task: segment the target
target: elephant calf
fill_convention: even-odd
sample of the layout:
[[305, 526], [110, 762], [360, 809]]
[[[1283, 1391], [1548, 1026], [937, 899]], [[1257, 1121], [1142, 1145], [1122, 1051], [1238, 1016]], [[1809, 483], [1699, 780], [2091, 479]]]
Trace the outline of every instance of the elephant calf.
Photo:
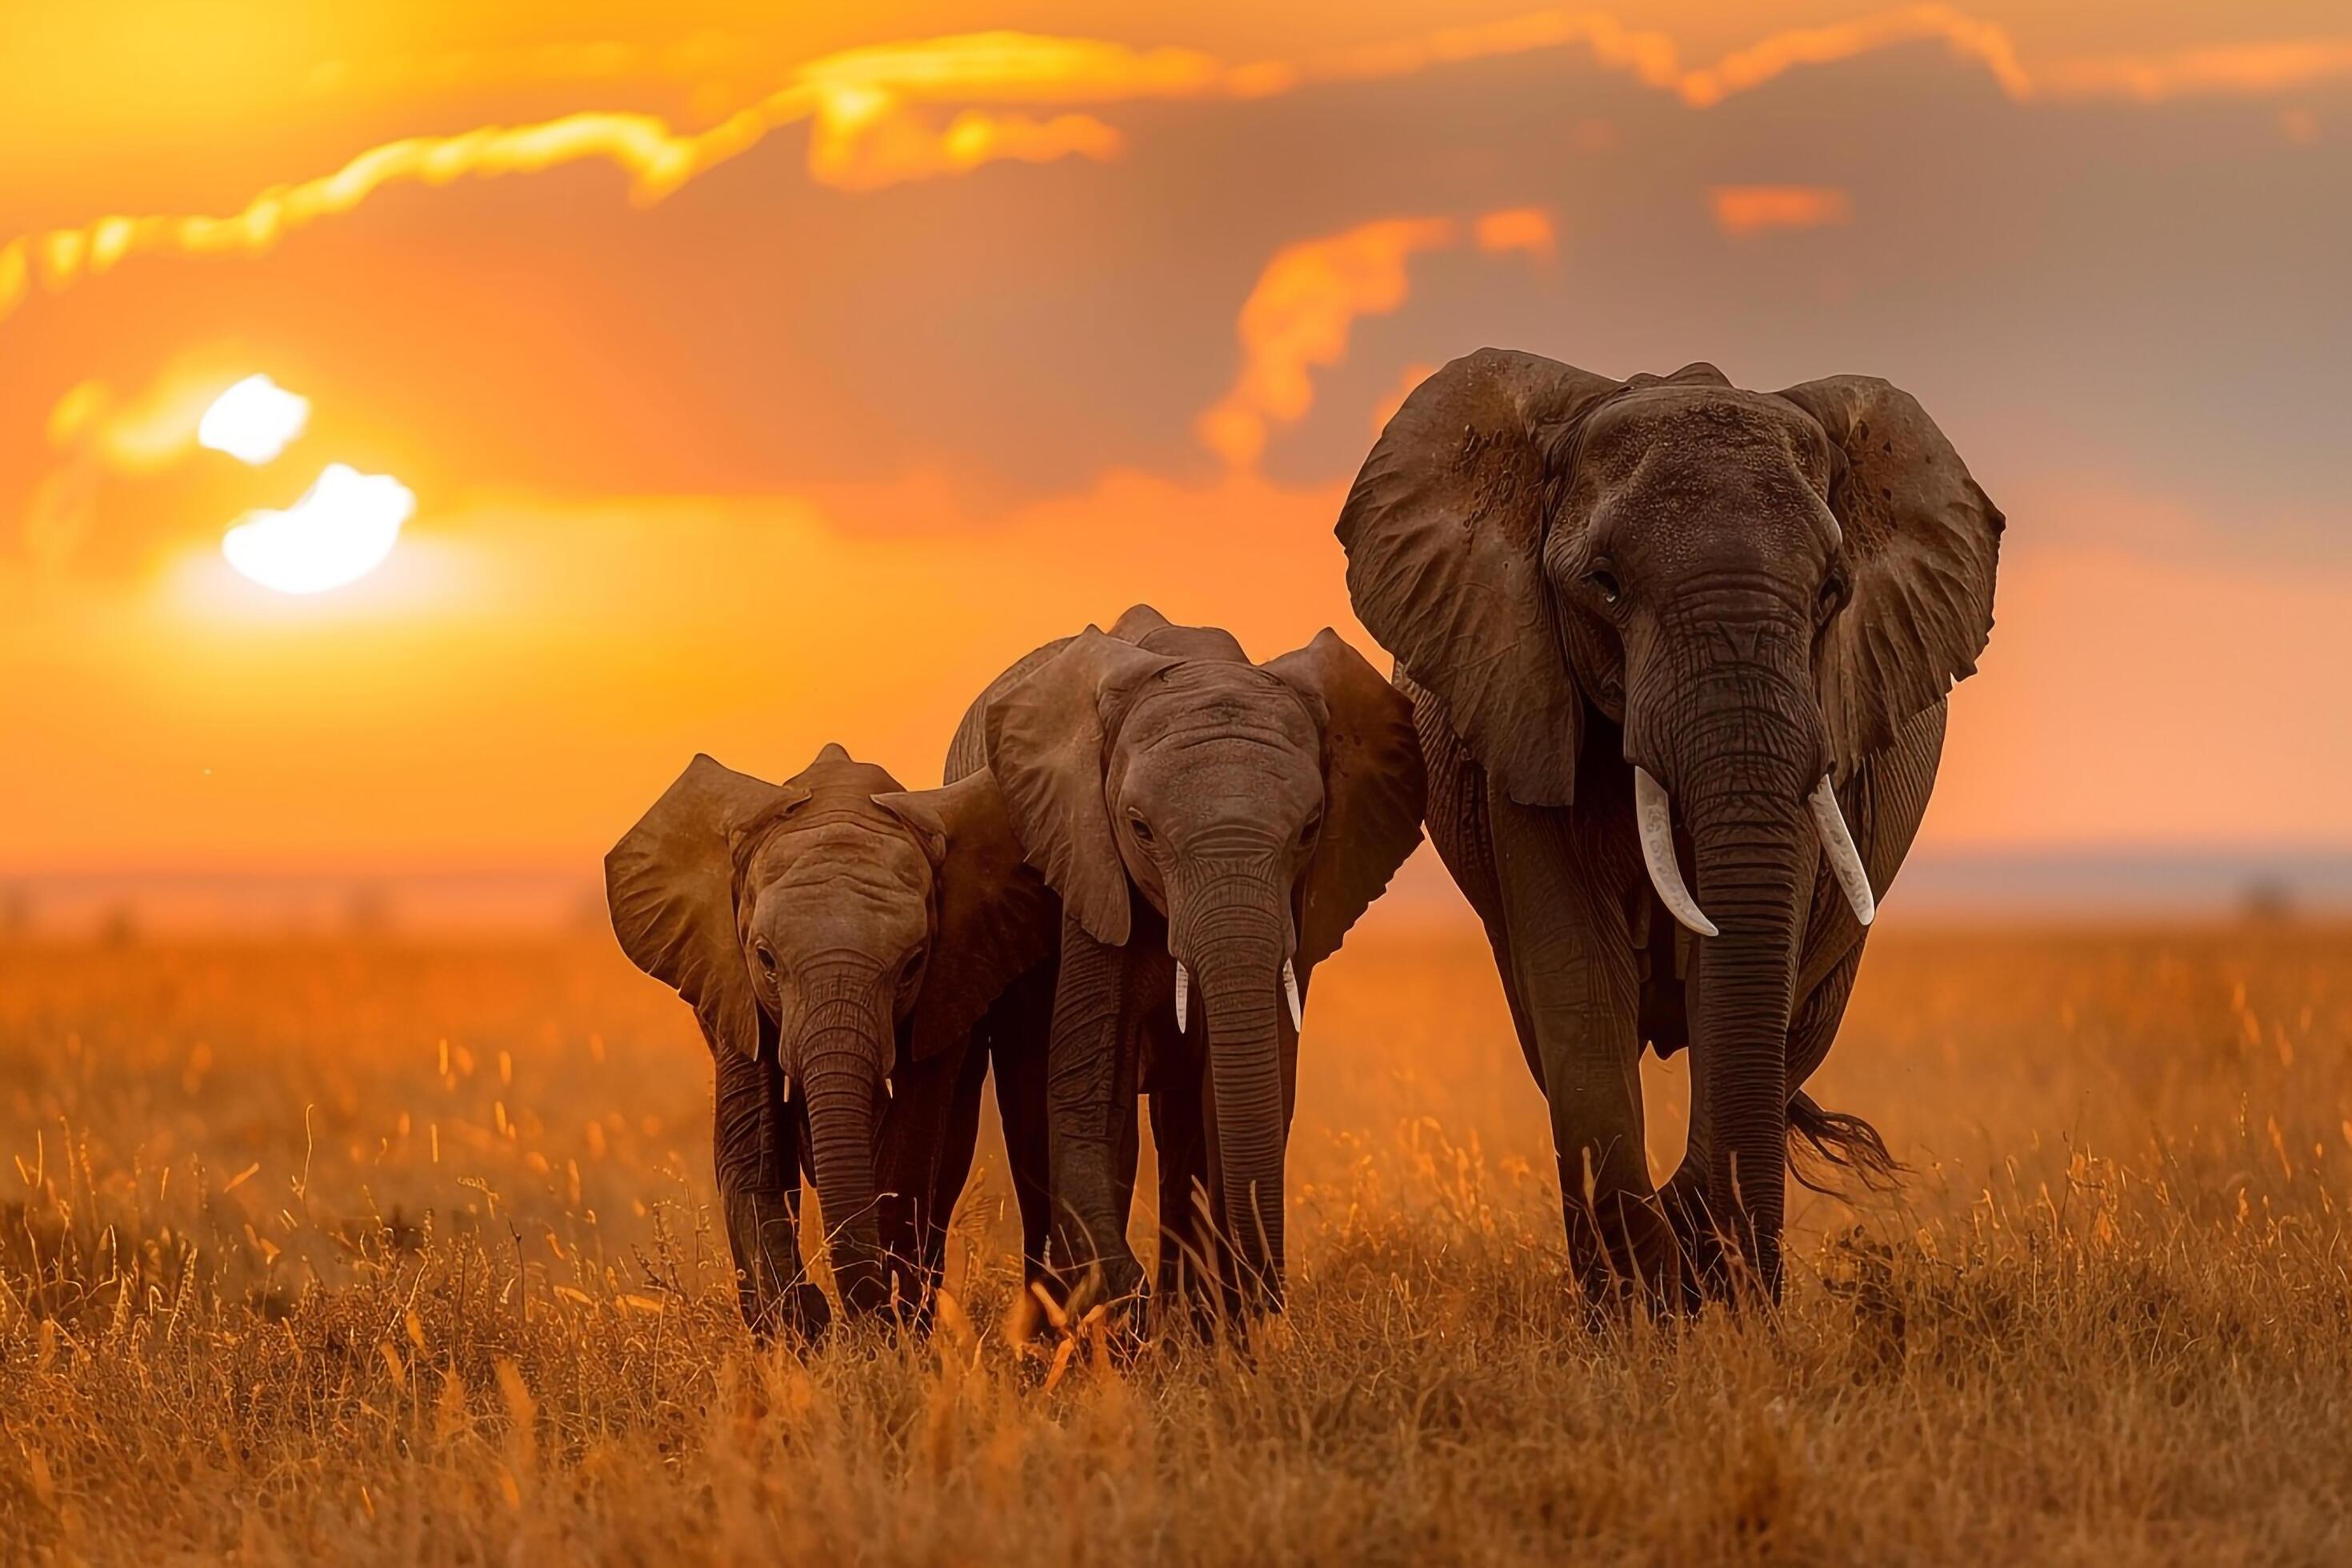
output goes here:
[[982, 771], [946, 789], [905, 793], [887, 773], [829, 744], [807, 769], [778, 786], [698, 757], [606, 858], [607, 897], [615, 931], [629, 959], [690, 1003], [717, 1063], [716, 1171], [743, 1313], [756, 1330], [820, 1331], [829, 1310], [802, 1267], [797, 1234], [802, 1173], [812, 1177], [830, 1235], [834, 1276], [845, 1310], [868, 1313], [898, 1303], [915, 1320], [926, 1313], [944, 1259], [945, 1224], [970, 1170], [986, 1056], [973, 1037], [982, 1016], [1018, 976], [1049, 956], [1055, 929], [1052, 897], [1024, 860], [992, 776]]
[[950, 781], [993, 773], [1024, 850], [1062, 901], [1060, 949], [1050, 1017], [1033, 1016], [1029, 1040], [1000, 1039], [1000, 1062], [1032, 1066], [1033, 1095], [1047, 1103], [1055, 1260], [1067, 1271], [1097, 1267], [1113, 1299], [1139, 1291], [1142, 1273], [1125, 1241], [1137, 1153], [1136, 1094], [1147, 1091], [1161, 1173], [1160, 1278], [1162, 1293], [1177, 1294], [1196, 1269], [1226, 1304], [1279, 1305], [1283, 1282], [1284, 1167], [1303, 1004], [1312, 975], [1420, 839], [1423, 773], [1408, 701], [1333, 632], [1260, 666], [1223, 630], [1173, 626], [1146, 605], [1133, 607], [1106, 634], [1094, 628], [1035, 650], [991, 685], [968, 711], [949, 755]]

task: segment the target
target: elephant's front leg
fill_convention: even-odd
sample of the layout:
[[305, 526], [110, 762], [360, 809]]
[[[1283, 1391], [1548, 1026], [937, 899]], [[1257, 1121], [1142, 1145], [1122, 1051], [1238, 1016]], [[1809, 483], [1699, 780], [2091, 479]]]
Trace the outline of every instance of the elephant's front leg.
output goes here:
[[820, 1289], [807, 1275], [799, 1249], [796, 1220], [800, 1176], [795, 1122], [783, 1101], [782, 1079], [772, 1062], [718, 1048], [713, 1147], [723, 1218], [737, 1274], [739, 1304], [748, 1325], [763, 1336], [782, 1331], [814, 1338], [829, 1321], [829, 1310]]
[[986, 1068], [985, 1052], [971, 1047], [919, 1063], [902, 1063], [892, 1079], [892, 1093], [881, 1126], [877, 1163], [882, 1239], [895, 1309], [918, 1328], [927, 1327], [944, 1270], [947, 1227], [954, 1202], [968, 1174], [976, 1136], [980, 1092]]
[[1143, 1275], [1125, 1235], [1127, 1202], [1133, 1181], [1133, 1143], [1136, 1091], [1132, 1067], [1119, 1029], [1126, 968], [1124, 951], [1096, 942], [1076, 921], [1066, 917], [1046, 1069], [1055, 1264], [1067, 1289], [1075, 1289], [1090, 1267], [1099, 1267], [1107, 1300], [1118, 1300], [1139, 1293]]
[[1685, 1289], [1680, 1247], [1657, 1198], [1647, 1163], [1638, 1059], [1639, 979], [1624, 915], [1611, 896], [1613, 883], [1586, 852], [1564, 813], [1517, 805], [1495, 790], [1489, 799], [1501, 901], [1509, 940], [1510, 985], [1533, 1041], [1550, 1114], [1571, 1266], [1589, 1301], [1635, 1297], [1654, 1303], [1681, 1302]]

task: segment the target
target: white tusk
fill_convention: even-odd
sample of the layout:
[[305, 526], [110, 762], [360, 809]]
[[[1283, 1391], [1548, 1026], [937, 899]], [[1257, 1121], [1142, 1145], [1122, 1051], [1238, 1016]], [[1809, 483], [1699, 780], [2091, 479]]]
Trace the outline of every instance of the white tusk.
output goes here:
[[1681, 924], [1699, 934], [1712, 938], [1719, 934], [1718, 930], [1698, 907], [1681, 877], [1675, 848], [1669, 796], [1664, 785], [1638, 765], [1634, 770], [1634, 789], [1639, 837], [1650, 879], [1662, 901]]
[[1869, 927], [1874, 919], [1875, 902], [1870, 881], [1838, 803], [1831, 777], [1825, 774], [1809, 799], [1825, 856], [1860, 925]]
[[788, 1105], [791, 1100], [792, 1080], [789, 1073], [782, 1075], [782, 1087], [781, 1103]]
[[1180, 1036], [1186, 1031], [1190, 984], [1188, 972], [1181, 960], [1176, 965], [1174, 997], [1175, 1016]]
[[1303, 1029], [1303, 1006], [1297, 981], [1293, 961], [1286, 960], [1283, 968], [1282, 980], [1295, 1031]]

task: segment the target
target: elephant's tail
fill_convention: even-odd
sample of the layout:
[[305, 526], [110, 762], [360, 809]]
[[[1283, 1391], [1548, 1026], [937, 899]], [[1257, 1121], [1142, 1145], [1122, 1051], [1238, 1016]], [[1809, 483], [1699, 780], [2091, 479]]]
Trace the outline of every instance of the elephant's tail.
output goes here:
[[1895, 1190], [1907, 1168], [1892, 1154], [1878, 1130], [1858, 1116], [1827, 1110], [1801, 1090], [1791, 1096], [1788, 1110], [1790, 1170], [1800, 1183], [1817, 1193], [1838, 1194], [1845, 1190], [1842, 1176], [1850, 1173], [1866, 1192]]

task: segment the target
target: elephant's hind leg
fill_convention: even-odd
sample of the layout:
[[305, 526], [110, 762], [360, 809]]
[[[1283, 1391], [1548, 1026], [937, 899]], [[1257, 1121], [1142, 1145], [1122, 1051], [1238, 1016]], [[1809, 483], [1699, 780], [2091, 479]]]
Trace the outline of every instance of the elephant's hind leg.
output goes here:
[[1394, 679], [1399, 689], [1414, 701], [1415, 726], [1423, 752], [1427, 786], [1425, 821], [1430, 839], [1454, 882], [1481, 921], [1496, 961], [1517, 1037], [1529, 1068], [1540, 1087], [1543, 1071], [1533, 1026], [1517, 986], [1486, 803], [1487, 790], [1485, 771], [1451, 729], [1441, 705], [1400, 668]]
[[1857, 942], [1823, 980], [1801, 1001], [1790, 1035], [1788, 1079], [1791, 1096], [1790, 1116], [1791, 1170], [1800, 1181], [1818, 1190], [1833, 1190], [1832, 1180], [1841, 1173], [1852, 1173], [1866, 1187], [1892, 1186], [1902, 1170], [1875, 1128], [1861, 1117], [1825, 1110], [1801, 1088], [1824, 1060], [1835, 1037], [1857, 976], [1864, 943]]
[[994, 1076], [996, 1100], [1006, 1145], [1011, 1181], [1022, 1226], [1023, 1283], [1025, 1289], [1047, 1278], [1047, 1252], [1052, 1215], [1047, 1113], [1046, 1043], [1054, 1006], [1055, 969], [1044, 963], [1012, 985], [992, 1008], [981, 1026]]
[[1160, 1189], [1155, 1297], [1164, 1321], [1176, 1321], [1189, 1311], [1194, 1323], [1206, 1323], [1223, 1303], [1223, 1248], [1213, 1205], [1200, 1077], [1205, 1067], [1187, 1065], [1190, 1070], [1172, 1068], [1153, 1084], [1149, 1099]]
[[907, 1180], [919, 1184], [910, 1231], [905, 1240], [911, 1264], [909, 1279], [901, 1285], [901, 1301], [912, 1294], [912, 1322], [929, 1327], [935, 1300], [948, 1276], [948, 1226], [971, 1173], [971, 1153], [981, 1139], [981, 1093], [988, 1080], [988, 1053], [969, 1043], [958, 1063], [939, 1063], [940, 1082], [930, 1087], [937, 1101], [929, 1121], [929, 1159], [908, 1163]]

